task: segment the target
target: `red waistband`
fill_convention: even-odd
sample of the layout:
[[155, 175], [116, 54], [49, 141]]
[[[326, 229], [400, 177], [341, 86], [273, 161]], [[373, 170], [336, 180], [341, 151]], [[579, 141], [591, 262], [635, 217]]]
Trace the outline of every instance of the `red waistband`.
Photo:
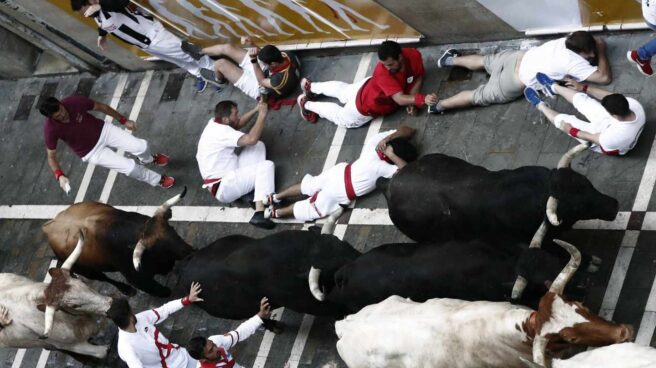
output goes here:
[[205, 185], [210, 184], [214, 184], [210, 186], [209, 186], [212, 194], [215, 198], [221, 181], [221, 178], [212, 178], [208, 179], [204, 179], [203, 181], [204, 187], [206, 187]]
[[348, 164], [345, 168], [344, 175], [345, 188], [348, 199], [352, 201], [356, 199], [356, 194], [353, 185], [351, 175], [351, 168], [352, 164]]

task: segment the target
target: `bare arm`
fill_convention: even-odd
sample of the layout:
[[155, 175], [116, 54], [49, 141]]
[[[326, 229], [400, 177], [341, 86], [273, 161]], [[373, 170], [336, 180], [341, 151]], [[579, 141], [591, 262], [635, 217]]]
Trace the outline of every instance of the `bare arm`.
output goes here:
[[584, 81], [605, 85], [611, 83], [612, 79], [612, 73], [610, 68], [610, 64], [607, 57], [606, 52], [606, 47], [605, 43], [602, 39], [595, 37], [596, 45], [596, 52], [598, 61], [597, 70]]
[[384, 152], [387, 157], [388, 158], [400, 169], [407, 165], [407, 162], [395, 154], [393, 149], [392, 146], [387, 146]]
[[[263, 86], [267, 88], [272, 88], [272, 86], [269, 78], [266, 78], [262, 69], [257, 61], [257, 56], [259, 51], [259, 47], [253, 47], [249, 49], [249, 55], [251, 59], [253, 66], [254, 72], [259, 85]], [[252, 62], [254, 60], [256, 62]]]
[[237, 145], [241, 147], [255, 145], [259, 140], [263, 131], [268, 109], [267, 104], [260, 102], [258, 105], [258, 115], [255, 123], [247, 134], [242, 135], [238, 140]]
[[[612, 93], [608, 91], [598, 87], [587, 85], [587, 89], [586, 93], [591, 96], [598, 100], [602, 99], [606, 96], [612, 94]], [[566, 79], [565, 82], [566, 87], [576, 90], [578, 92], [582, 92], [586, 88], [586, 84], [580, 83], [574, 80], [570, 79]]]
[[403, 138], [407, 139], [412, 137], [416, 133], [416, 129], [412, 128], [408, 126], [403, 125], [398, 127], [396, 131], [381, 140], [377, 145], [377, 149], [384, 152], [389, 142], [394, 139], [399, 138]]
[[[415, 96], [417, 96], [417, 93], [413, 94], [406, 94], [399, 92], [392, 96], [392, 98], [398, 105], [403, 106], [408, 106], [412, 105], [416, 106]], [[432, 93], [425, 95], [424, 103], [428, 105], [432, 105], [437, 103], [437, 95]]]
[[238, 128], [236, 129], [240, 129], [242, 128], [250, 122], [250, 121], [255, 115], [258, 111], [258, 107], [257, 104], [254, 108], [242, 115], [238, 124]]
[[56, 155], [56, 150], [45, 149], [47, 150], [47, 160], [48, 164], [51, 169], [52, 172], [56, 172], [61, 169], [59, 162]]
[[[582, 139], [595, 144], [599, 146], [601, 146], [599, 140], [600, 135], [599, 133], [595, 134], [590, 133], [580, 130], [579, 129], [576, 135], [576, 138]], [[571, 124], [565, 121], [563, 121], [561, 125], [561, 130], [570, 136], [570, 132], [572, 128], [573, 128]]]
[[120, 121], [120, 120], [125, 117], [123, 115], [119, 113], [111, 107], [103, 103], [96, 101], [94, 101], [94, 105], [93, 110], [102, 112], [114, 118], [115, 120]]

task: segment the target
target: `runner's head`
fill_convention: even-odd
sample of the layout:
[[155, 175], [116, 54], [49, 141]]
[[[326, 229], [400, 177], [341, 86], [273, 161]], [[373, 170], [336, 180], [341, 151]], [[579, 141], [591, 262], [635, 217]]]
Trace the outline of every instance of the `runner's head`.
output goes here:
[[234, 128], [237, 127], [241, 117], [236, 103], [230, 100], [225, 100], [218, 103], [215, 107], [214, 114], [214, 118], [215, 122], [228, 125]]
[[596, 42], [594, 38], [590, 32], [584, 31], [577, 31], [568, 35], [565, 42], [566, 48], [578, 54], [588, 61], [594, 61], [597, 56], [597, 51]]
[[407, 162], [411, 162], [416, 160], [418, 155], [416, 147], [407, 139], [403, 138], [394, 138], [389, 143], [392, 147], [395, 154], [405, 161]]
[[377, 53], [380, 61], [386, 69], [392, 73], [395, 73], [401, 69], [403, 61], [403, 58], [400, 45], [396, 42], [387, 40], [383, 42], [379, 47]]
[[127, 300], [128, 299], [121, 298], [113, 301], [107, 313], [107, 317], [113, 321], [118, 328], [125, 330], [132, 324], [136, 324], [136, 318]]
[[266, 45], [259, 51], [258, 55], [258, 59], [266, 64], [271, 67], [274, 67], [282, 63], [284, 60], [283, 56], [280, 50], [276, 47], [272, 45]]
[[624, 119], [631, 116], [631, 112], [628, 101], [622, 94], [615, 93], [605, 96], [601, 101], [602, 105], [610, 114], [615, 116], [620, 119]]
[[72, 10], [84, 16], [88, 8], [92, 5], [98, 5], [98, 1], [96, 0], [71, 0], [71, 6]]
[[63, 122], [68, 121], [68, 112], [65, 107], [61, 104], [59, 100], [54, 97], [48, 97], [43, 99], [43, 100], [38, 107], [39, 112], [44, 116], [51, 118], [55, 120]]
[[189, 342], [187, 346], [187, 350], [190, 356], [195, 359], [201, 362], [207, 361], [211, 362], [215, 362], [220, 358], [220, 354], [217, 345], [210, 340], [202, 336], [197, 336], [192, 338]]

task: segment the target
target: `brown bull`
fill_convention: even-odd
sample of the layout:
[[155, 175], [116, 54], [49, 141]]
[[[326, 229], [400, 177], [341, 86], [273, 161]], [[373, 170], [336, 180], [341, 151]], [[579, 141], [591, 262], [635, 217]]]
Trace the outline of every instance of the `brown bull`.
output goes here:
[[[61, 212], [52, 220], [44, 224], [42, 228], [48, 239], [49, 244], [58, 259], [65, 259], [74, 249], [78, 233], [83, 232], [86, 237], [86, 245], [72, 271], [88, 278], [111, 283], [125, 294], [133, 295], [136, 291], [130, 286], [107, 277], [103, 272], [120, 272], [131, 285], [154, 296], [165, 297], [170, 294], [170, 290], [152, 279], [155, 274], [166, 274], [171, 271], [176, 261], [182, 259], [193, 251], [192, 247], [183, 240], [170, 225], [167, 221], [172, 217], [170, 208], [186, 195], [186, 187], [182, 192], [161, 205], [152, 217], [133, 212], [122, 211], [102, 203], [92, 202], [84, 202], [73, 205]], [[133, 265], [133, 253], [143, 253], [142, 263], [137, 271]]]

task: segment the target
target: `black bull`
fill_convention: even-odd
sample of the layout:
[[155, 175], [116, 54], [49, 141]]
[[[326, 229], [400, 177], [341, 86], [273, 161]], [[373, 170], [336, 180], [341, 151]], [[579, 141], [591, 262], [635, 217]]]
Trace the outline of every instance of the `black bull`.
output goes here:
[[173, 293], [180, 296], [185, 296], [192, 281], [200, 282], [203, 289], [201, 296], [205, 301], [197, 305], [214, 317], [233, 319], [244, 319], [257, 313], [260, 299], [266, 295], [273, 307], [282, 306], [303, 313], [318, 315], [337, 315], [339, 309], [331, 303], [322, 303], [313, 298], [308, 288], [308, 271], [311, 265], [320, 263], [333, 271], [356, 258], [360, 253], [348, 244], [331, 235], [326, 235], [305, 231], [284, 231], [259, 239], [255, 239], [240, 235], [234, 235], [222, 238], [195, 252], [176, 265], [176, 272], [179, 276], [178, 287]]
[[[502, 247], [477, 240], [469, 241], [450, 241], [443, 243], [418, 243], [386, 244], [375, 248], [346, 264], [335, 272], [322, 270], [320, 263], [313, 267], [320, 269], [320, 279], [317, 283], [318, 288], [323, 290], [325, 302], [343, 306], [345, 313], [355, 313], [365, 306], [377, 303], [395, 294], [419, 302], [438, 297], [475, 301], [506, 301], [510, 299], [513, 286], [518, 274], [527, 279], [528, 285], [520, 299], [513, 302], [536, 308], [539, 301], [567, 261], [540, 249], [529, 249], [518, 243]], [[580, 269], [569, 291], [578, 293], [587, 288], [588, 274]], [[314, 284], [310, 276], [310, 288]]]
[[567, 167], [555, 169], [533, 166], [528, 166], [510, 170], [491, 171], [460, 159], [441, 154], [429, 154], [407, 165], [390, 180], [380, 179], [378, 185], [383, 191], [388, 203], [389, 216], [398, 229], [415, 241], [442, 241], [452, 239], [518, 240], [527, 242], [545, 217], [545, 208], [550, 195], [558, 200], [557, 215], [562, 222], [557, 229], [569, 229], [578, 220], [594, 219], [613, 220], [618, 212], [618, 200], [601, 193], [582, 175]]

